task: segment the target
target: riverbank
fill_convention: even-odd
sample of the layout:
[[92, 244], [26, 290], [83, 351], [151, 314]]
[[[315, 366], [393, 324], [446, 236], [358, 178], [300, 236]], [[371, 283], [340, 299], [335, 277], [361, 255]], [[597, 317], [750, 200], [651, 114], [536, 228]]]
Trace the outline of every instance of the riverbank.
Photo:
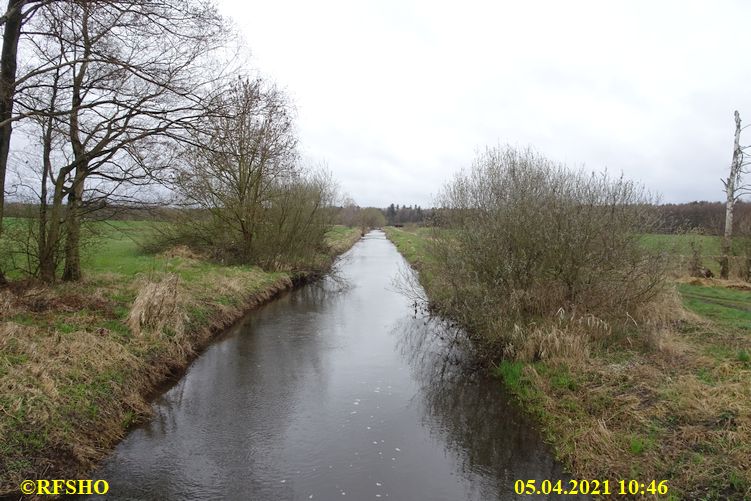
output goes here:
[[18, 282], [0, 292], [0, 496], [16, 492], [22, 479], [86, 478], [86, 472], [110, 451], [132, 425], [149, 415], [149, 399], [161, 384], [181, 373], [214, 337], [250, 310], [286, 290], [317, 275], [329, 267], [335, 256], [349, 249], [360, 237], [360, 231], [337, 226], [328, 234], [328, 250], [310, 271], [269, 273], [252, 266], [224, 266], [206, 261], [186, 249], [178, 248], [157, 256], [143, 254], [129, 230], [136, 227], [130, 223], [122, 223], [98, 243], [87, 258], [87, 276], [82, 282], [48, 287]]
[[[751, 287], [740, 283], [682, 279], [675, 282], [672, 296], [678, 304], [664, 310], [673, 313], [669, 330], [656, 331], [643, 324], [627, 335], [588, 341], [577, 357], [556, 357], [533, 362], [497, 359], [497, 364], [491, 369], [518, 398], [527, 412], [535, 417], [557, 456], [577, 478], [589, 480], [636, 480], [648, 487], [651, 481], [668, 480], [670, 499], [751, 499], [751, 310]], [[404, 256], [420, 272], [420, 279], [430, 298], [436, 298], [443, 289], [440, 270], [431, 265], [428, 229], [386, 229], [387, 234]]]

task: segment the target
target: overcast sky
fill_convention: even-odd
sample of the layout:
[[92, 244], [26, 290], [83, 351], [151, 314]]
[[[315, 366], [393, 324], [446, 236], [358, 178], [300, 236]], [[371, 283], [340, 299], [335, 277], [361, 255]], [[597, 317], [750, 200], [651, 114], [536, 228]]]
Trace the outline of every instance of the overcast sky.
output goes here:
[[[219, 0], [223, 13], [232, 18], [252, 52], [252, 65], [285, 89], [296, 105], [303, 154], [326, 162], [344, 190], [362, 206], [385, 206], [390, 203], [429, 205], [450, 175], [471, 163], [477, 152], [489, 144], [531, 145], [547, 156], [574, 166], [625, 174], [661, 194], [664, 202], [722, 199], [720, 178], [726, 177], [732, 151], [733, 109], [751, 124], [751, 62], [746, 58], [751, 40], [751, 2], [586, 1], [460, 1], [450, 2], [399, 0], [273, 0]], [[751, 127], [744, 142], [751, 144]]]

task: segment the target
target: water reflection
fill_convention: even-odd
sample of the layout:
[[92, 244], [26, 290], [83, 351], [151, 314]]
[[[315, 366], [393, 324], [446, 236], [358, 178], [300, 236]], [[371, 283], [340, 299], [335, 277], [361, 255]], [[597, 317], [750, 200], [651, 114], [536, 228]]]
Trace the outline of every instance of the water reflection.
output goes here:
[[[424, 413], [423, 422], [454, 457], [464, 477], [474, 478], [473, 485], [477, 488], [481, 499], [514, 499], [513, 485], [516, 480], [538, 479], [538, 484], [545, 479], [566, 481], [570, 478], [553, 459], [538, 433], [504, 390], [498, 380], [471, 366], [465, 358], [465, 340], [461, 331], [440, 319], [421, 316], [404, 317], [395, 324], [392, 333], [399, 351], [409, 363], [412, 376], [420, 386], [419, 396]], [[561, 496], [560, 499], [585, 499], [585, 497]]]
[[184, 378], [154, 403], [154, 418], [132, 432], [93, 477], [110, 481], [110, 499], [251, 499], [258, 500], [321, 499], [476, 500], [513, 499], [514, 480], [562, 478], [558, 467], [534, 432], [501, 392], [498, 382], [467, 371], [455, 333], [437, 321], [415, 316], [412, 302], [392, 289], [392, 281], [405, 263], [381, 232], [372, 232], [340, 262], [338, 276], [287, 294], [247, 317], [197, 359]]

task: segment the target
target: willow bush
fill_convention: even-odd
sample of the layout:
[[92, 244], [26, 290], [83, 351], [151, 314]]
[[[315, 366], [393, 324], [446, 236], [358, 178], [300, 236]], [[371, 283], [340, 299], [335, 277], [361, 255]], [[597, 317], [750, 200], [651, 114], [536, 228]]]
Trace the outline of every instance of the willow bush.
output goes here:
[[437, 306], [472, 330], [494, 329], [509, 333], [515, 329], [566, 315], [570, 318], [588, 316], [606, 320], [626, 319], [661, 292], [664, 282], [662, 256], [640, 246], [640, 237], [656, 224], [651, 195], [638, 184], [623, 178], [569, 169], [544, 157], [533, 150], [497, 147], [487, 150], [478, 157], [469, 170], [459, 173], [444, 188], [438, 198], [437, 227], [432, 239], [432, 251], [445, 286]]

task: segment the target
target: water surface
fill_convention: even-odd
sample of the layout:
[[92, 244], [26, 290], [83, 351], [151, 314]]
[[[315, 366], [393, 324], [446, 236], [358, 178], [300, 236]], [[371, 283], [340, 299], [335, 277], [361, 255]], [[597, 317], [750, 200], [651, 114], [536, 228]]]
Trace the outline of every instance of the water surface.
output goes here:
[[395, 290], [394, 280], [407, 265], [382, 232], [370, 232], [338, 263], [339, 280], [328, 280], [293, 291], [247, 316], [194, 362], [182, 379], [154, 403], [154, 418], [132, 431], [93, 477], [110, 481], [109, 499], [233, 499], [274, 500], [341, 499], [452, 500], [539, 499], [543, 496], [515, 496], [514, 480], [568, 479], [534, 430], [501, 390], [498, 381], [466, 370], [451, 342], [452, 332], [441, 322], [417, 315], [409, 299]]

